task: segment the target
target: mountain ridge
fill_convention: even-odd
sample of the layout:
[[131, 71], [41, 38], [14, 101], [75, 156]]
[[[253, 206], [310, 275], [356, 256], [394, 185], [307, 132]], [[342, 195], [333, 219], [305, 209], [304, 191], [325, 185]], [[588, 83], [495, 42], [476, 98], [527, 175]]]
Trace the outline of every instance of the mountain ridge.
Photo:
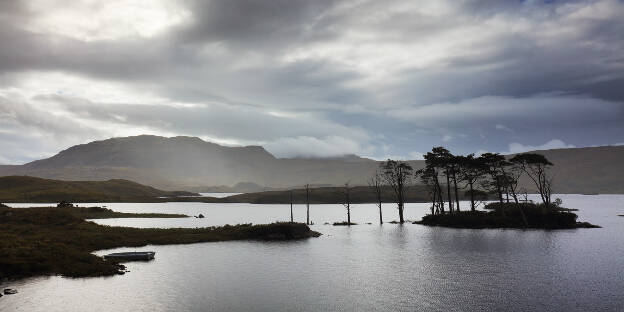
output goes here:
[[[173, 137], [169, 138], [150, 135], [113, 138], [72, 146], [48, 158], [34, 161], [21, 165], [0, 165], [0, 176], [13, 175], [26, 175], [44, 178], [64, 180], [95, 180], [126, 179], [165, 190], [196, 190], [203, 187], [230, 186], [240, 183], [253, 183], [268, 189], [293, 187], [308, 184], [340, 186], [348, 182], [352, 185], [366, 185], [368, 180], [379, 167], [380, 162], [355, 155], [345, 155], [341, 157], [313, 158], [277, 158], [260, 146], [228, 147], [193, 137]], [[553, 171], [556, 179], [556, 191], [562, 193], [624, 193], [624, 179], [617, 174], [624, 171], [624, 166], [620, 160], [624, 158], [624, 145], [596, 147], [572, 148], [534, 151], [544, 155], [554, 163]], [[415, 169], [424, 167], [424, 160], [409, 160]]]

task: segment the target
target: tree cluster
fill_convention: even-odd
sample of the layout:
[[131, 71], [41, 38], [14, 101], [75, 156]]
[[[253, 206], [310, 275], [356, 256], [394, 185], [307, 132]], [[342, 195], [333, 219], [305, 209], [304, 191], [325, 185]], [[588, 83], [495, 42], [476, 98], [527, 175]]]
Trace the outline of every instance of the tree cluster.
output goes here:
[[443, 147], [435, 147], [425, 155], [425, 167], [415, 171], [409, 163], [390, 159], [380, 165], [380, 171], [373, 177], [371, 185], [378, 191], [382, 184], [390, 187], [394, 192], [398, 210], [400, 223], [404, 222], [403, 212], [407, 187], [414, 181], [418, 179], [426, 186], [431, 200], [431, 215], [459, 212], [461, 210], [459, 198], [460, 190], [465, 190], [465, 195], [470, 197], [470, 209], [475, 212], [478, 202], [486, 198], [488, 194], [494, 194], [500, 203], [501, 213], [505, 214], [503, 203], [513, 200], [516, 204], [520, 202], [518, 184], [521, 177], [525, 175], [533, 181], [546, 208], [551, 206], [552, 178], [548, 170], [554, 165], [542, 155], [531, 153], [519, 154], [509, 159], [497, 153], [485, 153], [477, 157], [473, 154], [465, 155], [454, 155]]

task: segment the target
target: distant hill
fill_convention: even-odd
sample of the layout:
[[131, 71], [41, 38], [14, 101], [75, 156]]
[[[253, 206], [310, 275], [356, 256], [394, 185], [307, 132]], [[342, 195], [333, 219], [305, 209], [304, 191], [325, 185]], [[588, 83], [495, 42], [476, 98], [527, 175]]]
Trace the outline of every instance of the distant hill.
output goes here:
[[[611, 194], [624, 194], [624, 146], [604, 146], [602, 147], [596, 147], [574, 148], [532, 151], [536, 153], [542, 154], [554, 164], [552, 172], [554, 176], [554, 191], [557, 193], [583, 193], [590, 194], [594, 193]], [[529, 185], [527, 180], [524, 185]]]
[[[276, 158], [260, 146], [227, 147], [190, 137], [175, 137], [169, 138], [143, 135], [131, 137], [114, 138], [71, 147], [52, 157], [17, 166], [0, 165], [0, 175], [25, 175], [62, 180], [96, 180], [124, 179], [166, 190], [253, 192], [299, 187], [308, 183], [317, 186], [339, 186], [348, 181], [351, 185], [366, 185], [366, 181], [378, 168], [380, 162], [352, 155], [329, 158]], [[543, 154], [554, 163], [555, 191], [561, 193], [624, 193], [624, 161], [624, 146], [610, 146], [536, 151]], [[409, 161], [416, 169], [424, 167], [424, 160]], [[525, 186], [531, 190], [531, 184], [524, 180]]]
[[105, 181], [62, 181], [23, 176], [8, 176], [4, 177], [0, 177], [0, 202], [59, 202], [64, 200], [75, 202], [113, 202], [117, 201], [121, 202], [128, 201], [159, 201], [157, 197], [172, 196], [190, 196], [199, 194], [187, 192], [174, 192], [158, 190], [152, 187], [125, 180], [117, 179]]
[[17, 166], [0, 166], [0, 175], [25, 175], [64, 180], [93, 180], [126, 179], [168, 190], [184, 188], [196, 190], [200, 187], [231, 185], [243, 182], [242, 186], [256, 184], [262, 187], [252, 190], [259, 191], [265, 187], [272, 188], [306, 184], [325, 185], [340, 185], [350, 180], [361, 183], [377, 168], [377, 161], [355, 156], [315, 159], [306, 158], [280, 159], [276, 158], [260, 146], [228, 147], [206, 142], [198, 138], [186, 137], [167, 138], [155, 136], [142, 135], [131, 137], [115, 138], [78, 145], [65, 150], [52, 157]]
[[[224, 202], [263, 204], [286, 204], [290, 203], [290, 190], [284, 190], [282, 191], [270, 191], [240, 194], [227, 197], [221, 200]], [[311, 204], [334, 204], [345, 202], [344, 187], [320, 187], [309, 189], [309, 199]], [[366, 186], [358, 186], [349, 188], [350, 200], [352, 204], [365, 203], [376, 203], [377, 201], [373, 188]], [[429, 200], [424, 186], [419, 185], [409, 187], [406, 196], [406, 202], [426, 202]], [[306, 193], [305, 189], [294, 189], [292, 192], [292, 199], [294, 204], [306, 204]], [[394, 194], [391, 188], [385, 187], [382, 191], [382, 202], [387, 203], [394, 203], [395, 199]]]

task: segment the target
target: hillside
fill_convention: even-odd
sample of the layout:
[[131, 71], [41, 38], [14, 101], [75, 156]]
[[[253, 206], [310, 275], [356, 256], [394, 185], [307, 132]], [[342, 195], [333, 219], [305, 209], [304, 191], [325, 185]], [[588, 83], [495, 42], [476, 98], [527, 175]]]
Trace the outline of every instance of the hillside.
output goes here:
[[[60, 180], [93, 181], [115, 179], [126, 179], [165, 190], [248, 192], [282, 189], [310, 184], [317, 186], [339, 186], [348, 181], [352, 185], [367, 185], [366, 181], [378, 168], [380, 162], [352, 155], [329, 158], [276, 158], [260, 146], [227, 147], [190, 137], [176, 137], [168, 138], [143, 135], [133, 137], [115, 138], [74, 146], [52, 157], [17, 166], [0, 166], [0, 176], [13, 175], [25, 175]], [[539, 151], [554, 163], [555, 193], [624, 193], [624, 179], [621, 175], [624, 171], [624, 146], [607, 146]], [[416, 169], [424, 167], [424, 160], [409, 161]], [[523, 186], [531, 191], [530, 181], [523, 181]]]
[[8, 176], [4, 177], [0, 177], [0, 202], [59, 202], [65, 200], [76, 202], [97, 202], [130, 201], [158, 201], [158, 197], [169, 196], [188, 196], [197, 194], [186, 192], [176, 192], [164, 191], [148, 186], [125, 180], [117, 179], [105, 181], [62, 181], [23, 176]]
[[559, 149], [533, 151], [545, 156], [554, 164], [553, 169], [555, 192], [560, 193], [583, 193], [624, 194], [624, 150], [624, 146], [604, 146], [602, 147], [594, 147]]
[[[282, 191], [270, 191], [240, 194], [231, 196], [221, 199], [221, 202], [231, 202], [236, 203], [240, 202], [258, 204], [289, 204], [291, 194], [289, 190]], [[320, 187], [309, 189], [309, 199], [311, 204], [336, 204], [345, 202], [344, 187]], [[368, 186], [358, 186], [350, 188], [349, 192], [351, 204], [368, 203], [376, 203], [377, 199], [373, 188]], [[405, 202], [427, 202], [430, 200], [424, 185], [415, 185], [407, 188]], [[294, 189], [292, 192], [292, 200], [294, 204], [306, 204], [306, 193], [305, 189]], [[382, 203], [395, 203], [394, 193], [390, 187], [384, 187], [382, 190]], [[464, 196], [460, 196], [460, 200], [468, 199]]]
[[115, 138], [74, 146], [59, 153], [52, 157], [17, 166], [0, 166], [0, 175], [24, 175], [63, 180], [94, 180], [125, 179], [167, 190], [186, 189], [198, 190], [205, 187], [234, 185], [241, 182], [249, 182], [265, 187], [285, 187], [309, 183], [319, 185], [340, 185], [351, 179], [361, 185], [365, 183], [365, 178], [377, 168], [377, 161], [353, 156], [317, 159], [296, 158], [292, 159], [277, 159], [260, 146], [228, 147], [203, 141], [199, 138], [185, 137], [164, 138], [156, 136], [143, 135], [133, 137]]

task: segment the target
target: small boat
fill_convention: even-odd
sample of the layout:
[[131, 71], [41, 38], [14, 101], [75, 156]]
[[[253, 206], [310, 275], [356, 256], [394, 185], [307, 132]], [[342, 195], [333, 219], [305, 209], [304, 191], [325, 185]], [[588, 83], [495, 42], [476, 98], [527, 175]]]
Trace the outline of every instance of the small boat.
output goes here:
[[129, 261], [134, 260], [149, 260], [154, 259], [155, 255], [155, 252], [151, 251], [146, 251], [148, 252], [130, 252], [112, 253], [104, 256], [105, 259], [121, 260], [125, 260]]

